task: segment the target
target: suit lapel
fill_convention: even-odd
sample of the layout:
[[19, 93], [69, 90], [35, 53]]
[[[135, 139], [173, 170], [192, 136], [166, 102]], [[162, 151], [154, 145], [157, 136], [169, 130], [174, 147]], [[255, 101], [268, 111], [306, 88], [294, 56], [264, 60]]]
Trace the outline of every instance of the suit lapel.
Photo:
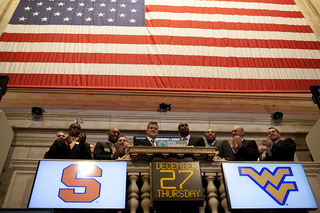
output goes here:
[[153, 146], [150, 141], [146, 138], [146, 142], [148, 145], [149, 146]]

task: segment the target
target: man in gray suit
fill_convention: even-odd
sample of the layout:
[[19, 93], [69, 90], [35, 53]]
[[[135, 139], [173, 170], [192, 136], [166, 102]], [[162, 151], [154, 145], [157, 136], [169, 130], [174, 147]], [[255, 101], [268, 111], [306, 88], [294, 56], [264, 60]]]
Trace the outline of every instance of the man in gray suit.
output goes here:
[[189, 134], [189, 127], [187, 123], [183, 122], [179, 124], [178, 128], [178, 132], [179, 132], [181, 136], [181, 140], [186, 141], [187, 146], [205, 146], [205, 145], [204, 141], [202, 137], [194, 137]]
[[217, 151], [216, 155], [229, 161], [233, 161], [235, 160], [235, 156], [229, 143], [227, 140], [221, 140], [217, 141], [216, 138], [216, 134], [214, 130], [210, 129], [208, 129], [205, 133], [205, 137], [208, 143], [208, 147], [215, 147], [216, 153]]

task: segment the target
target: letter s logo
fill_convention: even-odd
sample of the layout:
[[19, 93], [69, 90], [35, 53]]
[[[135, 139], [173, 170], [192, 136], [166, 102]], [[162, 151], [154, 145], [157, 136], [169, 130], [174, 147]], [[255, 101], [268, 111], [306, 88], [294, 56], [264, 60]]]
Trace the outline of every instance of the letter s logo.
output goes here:
[[[66, 186], [71, 187], [85, 187], [85, 192], [83, 193], [75, 193], [75, 189], [60, 189], [59, 192], [59, 196], [63, 201], [68, 202], [91, 202], [98, 198], [100, 195], [100, 191], [101, 185], [99, 182], [92, 178], [77, 178], [77, 173], [81, 173], [79, 165], [74, 164], [67, 167], [63, 170], [62, 176], [62, 180], [61, 180]], [[87, 177], [101, 177], [102, 175], [102, 170], [98, 167], [96, 165], [92, 165], [93, 167], [92, 172], [89, 173], [91, 174], [87, 174]]]

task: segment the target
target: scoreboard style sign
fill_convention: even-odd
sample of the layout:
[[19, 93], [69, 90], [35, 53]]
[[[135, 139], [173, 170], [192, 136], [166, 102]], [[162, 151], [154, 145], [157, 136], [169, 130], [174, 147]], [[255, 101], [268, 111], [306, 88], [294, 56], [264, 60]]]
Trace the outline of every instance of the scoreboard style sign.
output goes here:
[[127, 166], [127, 162], [112, 162], [78, 161], [40, 161], [38, 167], [38, 168], [29, 202], [28, 208], [40, 208], [63, 209], [114, 209], [116, 210], [125, 209], [126, 195], [126, 188]]
[[313, 210], [318, 208], [317, 204], [304, 171], [302, 164], [294, 163], [222, 163], [223, 172], [227, 195], [229, 208], [231, 210], [253, 210], [264, 209], [268, 210], [295, 209]]
[[200, 170], [199, 161], [171, 161], [152, 161], [152, 190], [153, 205], [154, 207], [166, 205], [173, 206], [196, 205], [202, 206], [204, 200], [203, 189]]

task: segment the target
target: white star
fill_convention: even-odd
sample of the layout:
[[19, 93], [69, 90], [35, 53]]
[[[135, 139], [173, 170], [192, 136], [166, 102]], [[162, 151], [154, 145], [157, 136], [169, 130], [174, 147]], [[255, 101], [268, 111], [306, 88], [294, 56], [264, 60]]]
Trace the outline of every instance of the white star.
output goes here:
[[70, 0], [70, 2], [75, 2], [75, 0]]
[[130, 21], [129, 19], [130, 23], [135, 23], [137, 21], [135, 19], [131, 19]]
[[64, 20], [62, 21], [68, 21], [72, 18], [67, 17], [62, 19]]
[[136, 0], [131, 0], [132, 3], [136, 3], [138, 1]]
[[111, 8], [110, 11], [111, 12], [115, 12], [117, 10], [115, 8]]
[[66, 3], [61, 2], [60, 3], [59, 1], [58, 6], [62, 6]]
[[127, 15], [123, 13], [122, 13], [118, 15], [121, 17], [125, 17]]
[[23, 9], [26, 11], [30, 11], [30, 9], [33, 9], [28, 6]]
[[115, 20], [111, 18], [110, 18], [106, 20], [108, 20], [108, 22], [113, 22]]
[[82, 16], [84, 14], [80, 12], [79, 12], [75, 14], [77, 15], [75, 16]]
[[86, 20], [87, 22], [93, 20], [91, 19], [93, 18], [90, 17], [86, 18]]
[[98, 13], [98, 17], [103, 17], [104, 15], [104, 13]]
[[79, 6], [85, 6], [85, 3], [81, 2], [83, 3], [79, 3]]
[[111, 2], [116, 2], [116, 0], [111, 0]]
[[133, 13], [136, 13], [137, 11], [137, 9], [136, 9], [129, 10]]
[[54, 16], [60, 16], [61, 13], [60, 12], [56, 12], [55, 14], [54, 12]]
[[23, 15], [23, 17], [19, 18], [19, 21], [23, 21], [27, 19], [27, 17], [26, 19]]
[[120, 7], [124, 7], [125, 9], [126, 5], [127, 4], [120, 4]]
[[96, 0], [91, 0], [91, 2], [96, 2]]
[[49, 7], [45, 9], [47, 10], [45, 11], [50, 11], [54, 8], [51, 7]]
[[88, 8], [88, 11], [93, 11], [94, 9], [95, 8], [92, 7]]
[[48, 0], [51, 1], [56, 1], [54, 0]]
[[105, 3], [101, 3], [100, 6], [101, 7], [105, 7], [107, 5]]
[[68, 7], [70, 8], [65, 8], [68, 10], [66, 11], [71, 11], [75, 8]]
[[37, 6], [42, 6], [43, 4], [43, 2], [37, 2]]
[[46, 21], [50, 18], [45, 17], [40, 19], [42, 20], [40, 21]]
[[35, 12], [34, 11], [33, 16], [37, 16], [41, 13], [39, 12]]

